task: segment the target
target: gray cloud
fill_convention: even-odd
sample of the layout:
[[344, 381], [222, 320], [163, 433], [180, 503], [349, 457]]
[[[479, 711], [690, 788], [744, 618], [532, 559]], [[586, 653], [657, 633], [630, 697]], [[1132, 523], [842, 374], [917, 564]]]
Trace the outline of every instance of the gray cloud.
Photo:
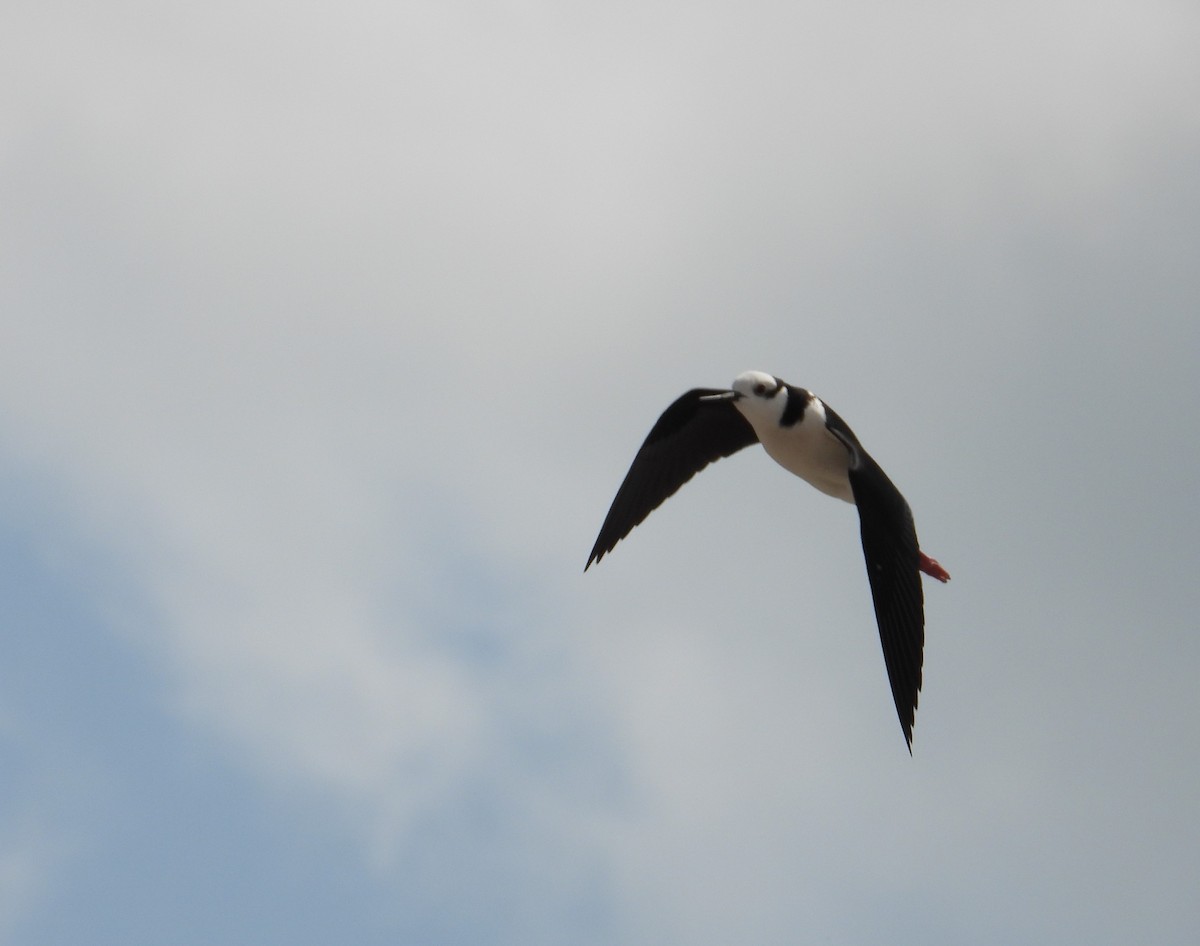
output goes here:
[[[411, 902], [438, 938], [464, 934], [438, 918], [460, 909], [475, 941], [793, 941], [1008, 942], [1035, 939], [1190, 942], [1199, 924], [1186, 879], [1196, 874], [1194, 636], [1195, 321], [1197, 17], [1175, 5], [1114, 3], [994, 9], [635, 5], [578, 12], [535, 3], [339, 8], [227, 5], [189, 11], [41, 9], [17, 14], [4, 42], [3, 275], [0, 423], [6, 464], [41, 487], [28, 516], [64, 538], [106, 549], [125, 602], [90, 575], [79, 583], [172, 687], [170, 706], [276, 794], [300, 793], [313, 819], [353, 835], [380, 876], [421, 882]], [[925, 543], [956, 577], [929, 593], [926, 683], [910, 762], [890, 710], [851, 511], [808, 492], [758, 457], [736, 457], [706, 472], [583, 579], [581, 564], [622, 472], [658, 412], [686, 386], [723, 383], [754, 366], [812, 387], [842, 412], [909, 496]]]

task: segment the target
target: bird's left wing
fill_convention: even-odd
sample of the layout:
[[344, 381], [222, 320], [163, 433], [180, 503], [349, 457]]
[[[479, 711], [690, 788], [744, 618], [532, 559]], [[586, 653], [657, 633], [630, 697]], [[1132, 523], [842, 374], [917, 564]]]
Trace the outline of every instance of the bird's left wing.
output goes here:
[[680, 397], [664, 412], [646, 437], [613, 501], [585, 567], [597, 562], [636, 526], [699, 471], [712, 462], [758, 441], [753, 429], [734, 405], [730, 392], [712, 389], [693, 389]]
[[831, 433], [845, 444], [851, 455], [849, 478], [859, 515], [862, 546], [889, 680], [898, 716], [910, 751], [919, 691], [922, 684], [924, 633], [923, 590], [919, 572], [919, 546], [913, 517], [908, 503], [876, 461], [865, 451], [846, 423], [826, 405], [827, 425]]

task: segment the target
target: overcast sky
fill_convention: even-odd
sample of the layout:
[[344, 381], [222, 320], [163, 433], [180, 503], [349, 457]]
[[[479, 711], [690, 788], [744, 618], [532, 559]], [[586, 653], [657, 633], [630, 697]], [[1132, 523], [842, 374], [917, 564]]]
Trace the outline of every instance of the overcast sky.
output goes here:
[[[1200, 435], [1200, 10], [1193, 2], [1044, 0], [998, 4], [622, 2], [73, 3], [7, 3], [0, 29], [0, 944], [58, 944], [796, 944], [1195, 943], [1200, 936], [1200, 637], [1197, 633]], [[887, 689], [852, 508], [819, 495], [750, 449], [702, 473], [586, 576], [584, 559], [631, 457], [661, 410], [688, 387], [725, 385], [751, 367], [813, 389], [844, 416], [912, 503], [923, 545], [955, 578], [928, 585], [925, 680], [910, 758]]]

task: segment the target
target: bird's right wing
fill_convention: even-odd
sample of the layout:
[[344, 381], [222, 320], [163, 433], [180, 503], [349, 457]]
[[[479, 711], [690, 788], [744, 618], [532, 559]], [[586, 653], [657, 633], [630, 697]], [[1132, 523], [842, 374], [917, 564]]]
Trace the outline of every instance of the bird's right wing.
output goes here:
[[663, 413], [644, 441], [613, 501], [585, 567], [597, 562], [649, 514], [708, 464], [757, 442], [753, 428], [734, 405], [728, 391], [709, 389], [693, 389], [680, 397]]
[[829, 430], [850, 452], [850, 485], [858, 511], [859, 531], [863, 539], [863, 554], [883, 650], [883, 663], [887, 665], [888, 677], [908, 752], [912, 753], [912, 727], [917, 715], [917, 705], [925, 646], [925, 597], [918, 567], [920, 552], [911, 510], [904, 497], [863, 446], [848, 425], [826, 404], [826, 424]]
[[920, 553], [913, 517], [908, 503], [880, 466], [863, 448], [847, 424], [826, 404], [827, 425], [831, 433], [847, 447], [851, 458], [849, 478], [859, 515], [861, 540], [888, 677], [900, 723], [911, 753], [912, 733], [922, 680], [924, 633], [923, 590], [918, 566]]
[[911, 753], [912, 732], [922, 681], [924, 634], [923, 590], [918, 566], [919, 548], [912, 514], [906, 501], [875, 461], [867, 456], [861, 466], [850, 471], [850, 479], [860, 518], [861, 539], [887, 671], [898, 716]]

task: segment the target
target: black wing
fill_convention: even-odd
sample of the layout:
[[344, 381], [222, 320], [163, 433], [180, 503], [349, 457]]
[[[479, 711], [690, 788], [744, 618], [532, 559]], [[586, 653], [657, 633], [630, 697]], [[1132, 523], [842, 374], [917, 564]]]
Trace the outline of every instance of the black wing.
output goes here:
[[750, 424], [735, 407], [732, 399], [701, 400], [706, 397], [730, 393], [712, 389], [693, 389], [680, 397], [663, 413], [644, 441], [613, 501], [585, 567], [597, 562], [649, 514], [708, 464], [758, 441]]
[[887, 475], [862, 447], [851, 430], [839, 416], [826, 406], [827, 421], [830, 431], [846, 444], [851, 453], [849, 478], [860, 518], [861, 539], [888, 676], [898, 716], [910, 751], [919, 691], [922, 684], [924, 632], [923, 591], [918, 567], [919, 547], [913, 518], [909, 505]]

